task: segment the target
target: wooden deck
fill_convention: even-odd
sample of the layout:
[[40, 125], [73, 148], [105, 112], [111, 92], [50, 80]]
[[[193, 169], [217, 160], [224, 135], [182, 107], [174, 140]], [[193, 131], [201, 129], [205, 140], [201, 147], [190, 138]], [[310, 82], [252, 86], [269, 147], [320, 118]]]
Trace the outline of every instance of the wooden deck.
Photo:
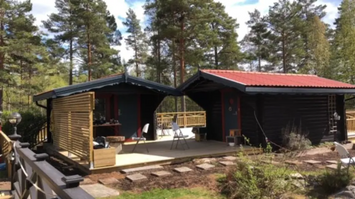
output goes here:
[[[118, 171], [125, 168], [129, 168], [147, 165], [160, 164], [167, 164], [179, 162], [194, 158], [207, 157], [213, 157], [225, 155], [235, 155], [238, 151], [242, 150], [240, 147], [233, 147], [227, 146], [227, 144], [223, 142], [213, 141], [209, 141], [197, 142], [193, 139], [187, 139], [189, 149], [183, 150], [182, 145], [179, 144], [178, 148], [170, 150], [172, 140], [160, 140], [147, 143], [139, 143], [136, 148], [134, 153], [132, 153], [134, 145], [133, 143], [128, 143], [123, 146], [123, 154], [116, 154], [116, 165], [106, 167], [90, 169], [87, 162], [81, 162], [80, 159], [72, 155], [70, 159], [65, 151], [54, 152], [56, 151], [52, 149], [51, 151], [62, 157], [64, 160], [72, 162], [80, 169], [87, 173], [100, 173]], [[247, 146], [243, 146], [243, 149], [247, 153], [261, 152], [260, 149]]]

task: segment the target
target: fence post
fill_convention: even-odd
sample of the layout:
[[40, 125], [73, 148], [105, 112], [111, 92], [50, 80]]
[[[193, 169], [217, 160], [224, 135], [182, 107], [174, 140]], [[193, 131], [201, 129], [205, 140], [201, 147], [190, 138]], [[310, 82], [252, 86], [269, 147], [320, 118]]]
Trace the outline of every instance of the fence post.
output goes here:
[[183, 112], [184, 128], [186, 128], [187, 124], [187, 119], [186, 112]]

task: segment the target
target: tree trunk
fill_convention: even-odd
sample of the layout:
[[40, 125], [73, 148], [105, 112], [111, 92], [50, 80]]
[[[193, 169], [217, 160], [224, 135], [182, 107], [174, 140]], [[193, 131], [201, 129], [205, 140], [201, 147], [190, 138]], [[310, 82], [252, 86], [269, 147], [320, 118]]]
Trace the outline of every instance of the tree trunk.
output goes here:
[[90, 38], [89, 28], [88, 27], [87, 38], [87, 46], [88, 50], [87, 48], [88, 64], [88, 81], [91, 81], [91, 75], [92, 77], [91, 70], [92, 57]]
[[[156, 76], [157, 74], [157, 79], [158, 83], [161, 83], [161, 58], [160, 47], [161, 49], [160, 43], [160, 39], [157, 39], [156, 47], [157, 61], [157, 67], [156, 72], [157, 72]], [[161, 104], [160, 104], [159, 108], [159, 112], [162, 112], [162, 107], [163, 103]], [[159, 31], [158, 34], [159, 36]]]
[[[176, 65], [175, 48], [175, 38], [173, 38], [172, 41], [172, 61], [174, 76], [174, 87], [177, 88], [177, 72]], [[174, 99], [175, 111], [176, 112], [178, 112], [178, 99], [175, 95]]]
[[219, 65], [218, 54], [218, 50], [216, 45], [214, 48], [215, 63], [215, 69], [219, 69]]
[[287, 73], [288, 72], [286, 66], [286, 55], [285, 42], [286, 44], [285, 38], [285, 34], [283, 30], [282, 32], [282, 36], [281, 34], [282, 38], [282, 59], [283, 69], [283, 73]]
[[260, 72], [261, 72], [261, 57], [260, 46], [258, 46], [258, 66], [257, 71]]
[[[180, 39], [180, 86], [184, 81], [185, 66], [184, 53], [185, 53], [184, 50], [185, 45], [184, 44], [184, 17], [182, 16], [180, 23], [181, 32]], [[183, 95], [181, 98], [181, 111], [184, 112], [185, 112], [186, 108], [185, 103], [185, 98]]]
[[73, 83], [73, 41], [71, 38], [70, 43], [70, 47], [69, 45], [70, 49], [69, 48], [70, 52], [68, 53], [70, 53], [69, 57], [70, 56], [69, 76], [69, 85], [72, 85]]

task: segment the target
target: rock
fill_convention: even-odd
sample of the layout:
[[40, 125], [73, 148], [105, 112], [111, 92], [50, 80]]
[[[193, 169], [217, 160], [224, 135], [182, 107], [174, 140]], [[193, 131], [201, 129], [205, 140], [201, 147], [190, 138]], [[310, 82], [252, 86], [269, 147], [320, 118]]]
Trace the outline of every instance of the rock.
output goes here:
[[304, 179], [304, 176], [299, 173], [293, 173], [289, 175], [291, 176], [290, 177], [293, 179]]
[[350, 185], [346, 187], [345, 190], [346, 190], [350, 191], [355, 194], [355, 186], [354, 185]]
[[326, 163], [331, 164], [337, 164], [339, 163], [335, 160], [327, 160]]
[[205, 163], [203, 164], [197, 165], [196, 167], [203, 170], [207, 170], [216, 166], [209, 164]]
[[337, 199], [342, 199], [346, 198], [350, 199], [351, 197], [351, 199], [355, 198], [355, 195], [350, 191], [342, 191], [334, 195], [334, 198]]
[[179, 173], [183, 173], [193, 171], [193, 170], [187, 167], [178, 167], [180, 168], [176, 168], [173, 170]]
[[147, 177], [139, 173], [135, 174], [126, 176], [126, 178], [132, 182], [144, 180], [147, 180]]
[[292, 165], [300, 165], [303, 163], [299, 161], [293, 161], [289, 160], [284, 162], [287, 164]]
[[[328, 165], [325, 167], [331, 169], [336, 170], [338, 166], [337, 164], [331, 164], [333, 165]], [[345, 167], [343, 166], [341, 166], [341, 169], [345, 169]]]

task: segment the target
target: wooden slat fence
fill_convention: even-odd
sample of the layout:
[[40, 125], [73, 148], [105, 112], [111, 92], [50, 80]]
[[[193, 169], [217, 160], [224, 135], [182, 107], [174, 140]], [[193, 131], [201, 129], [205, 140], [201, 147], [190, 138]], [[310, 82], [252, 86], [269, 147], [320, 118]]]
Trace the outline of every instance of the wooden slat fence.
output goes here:
[[11, 140], [9, 138], [4, 132], [0, 131], [0, 143], [2, 155], [2, 158], [6, 164], [8, 178], [9, 177], [10, 179], [11, 175], [11, 160], [12, 144]]
[[195, 111], [193, 112], [175, 112], [161, 113], [157, 113], [156, 115], [158, 124], [163, 125], [168, 128], [171, 128], [171, 123], [174, 117], [177, 116], [177, 124], [181, 127], [187, 127], [202, 126], [206, 126], [206, 112], [204, 111]]
[[92, 162], [93, 160], [93, 119], [92, 117], [95, 103], [94, 102], [95, 97], [94, 92], [86, 92], [88, 93], [79, 94], [71, 96], [61, 98], [53, 100], [53, 110], [54, 124], [53, 141], [53, 145], [59, 149], [65, 150], [74, 155], [85, 161]]

